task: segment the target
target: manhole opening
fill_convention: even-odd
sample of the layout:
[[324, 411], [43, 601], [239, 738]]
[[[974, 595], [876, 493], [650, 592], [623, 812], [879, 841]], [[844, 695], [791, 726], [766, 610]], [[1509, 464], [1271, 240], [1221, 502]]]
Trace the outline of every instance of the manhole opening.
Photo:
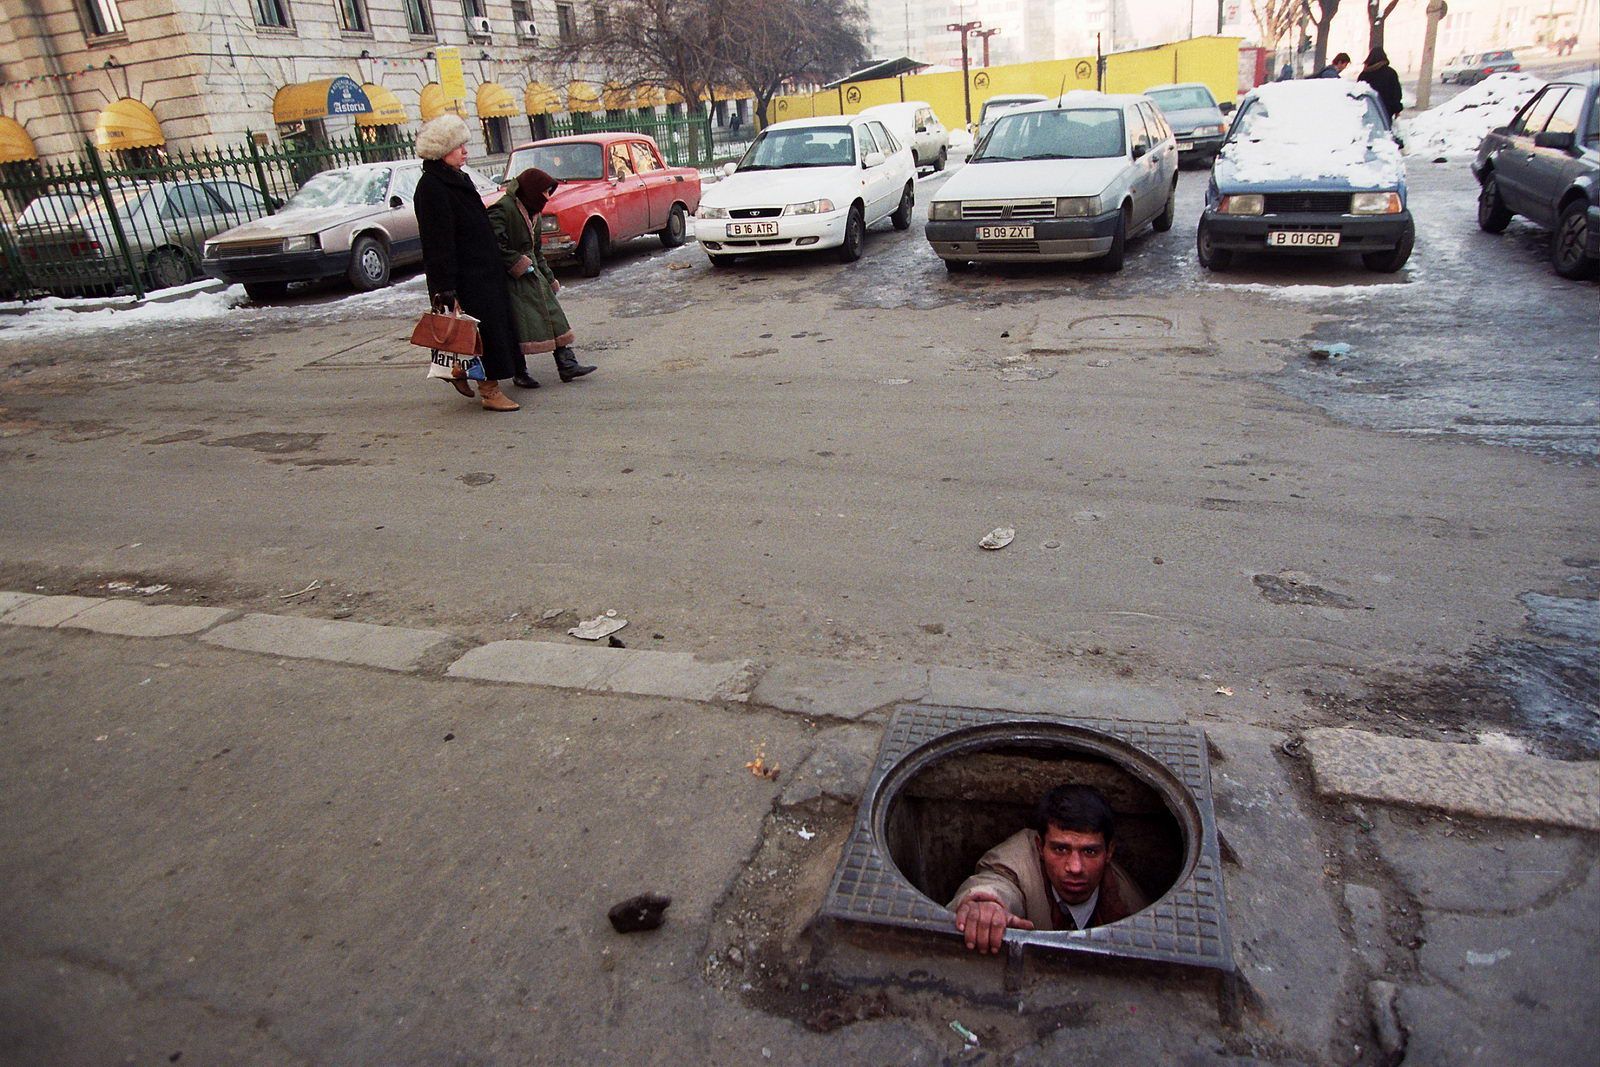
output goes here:
[[912, 886], [937, 903], [948, 903], [985, 852], [1020, 830], [1031, 827], [1037, 801], [1054, 786], [1071, 783], [1094, 786], [1108, 801], [1116, 817], [1114, 858], [1152, 902], [1162, 897], [1183, 875], [1189, 858], [1182, 826], [1155, 788], [1116, 762], [1062, 742], [1037, 741], [1025, 745], [1005, 744], [959, 752], [931, 763], [908, 779], [889, 803], [883, 837], [892, 861]]

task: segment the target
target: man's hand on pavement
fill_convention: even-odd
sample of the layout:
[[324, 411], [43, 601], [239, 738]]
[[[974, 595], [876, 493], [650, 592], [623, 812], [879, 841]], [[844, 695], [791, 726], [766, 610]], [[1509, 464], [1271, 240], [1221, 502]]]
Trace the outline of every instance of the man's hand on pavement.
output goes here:
[[1012, 914], [998, 898], [978, 892], [969, 894], [956, 909], [956, 928], [965, 935], [967, 949], [994, 954], [1000, 951], [1005, 930], [1009, 928], [1028, 930], [1034, 929], [1034, 924], [1026, 919]]

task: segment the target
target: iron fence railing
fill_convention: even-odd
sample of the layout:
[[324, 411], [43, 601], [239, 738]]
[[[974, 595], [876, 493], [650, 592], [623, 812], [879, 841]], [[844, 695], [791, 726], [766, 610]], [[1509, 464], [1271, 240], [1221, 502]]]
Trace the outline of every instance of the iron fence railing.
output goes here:
[[712, 123], [709, 115], [690, 117], [659, 117], [652, 112], [614, 111], [588, 113], [574, 112], [567, 118], [549, 120], [548, 125], [551, 137], [575, 135], [598, 132], [629, 132], [646, 134], [656, 142], [669, 166], [709, 167], [713, 161], [713, 144]]
[[260, 146], [253, 138], [240, 145], [203, 150], [103, 154], [89, 141], [80, 159], [61, 163], [14, 163], [0, 167], [0, 299], [26, 299], [46, 294], [68, 297], [130, 292], [138, 296], [197, 278], [204, 240], [234, 226], [276, 211], [299, 187], [319, 172], [353, 164], [410, 158], [413, 140], [366, 133], [317, 145]]

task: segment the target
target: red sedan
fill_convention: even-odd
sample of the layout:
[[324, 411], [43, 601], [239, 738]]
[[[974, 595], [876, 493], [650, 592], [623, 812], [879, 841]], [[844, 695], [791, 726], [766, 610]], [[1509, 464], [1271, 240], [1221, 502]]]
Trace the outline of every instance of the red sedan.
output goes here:
[[667, 167], [653, 138], [638, 133], [599, 133], [548, 139], [516, 147], [507, 161], [507, 180], [530, 168], [542, 169], [561, 182], [539, 219], [544, 251], [550, 258], [575, 256], [584, 276], [596, 276], [611, 246], [647, 234], [657, 235], [665, 247], [677, 247], [685, 242], [688, 216], [698, 209], [701, 192], [700, 173], [692, 167]]

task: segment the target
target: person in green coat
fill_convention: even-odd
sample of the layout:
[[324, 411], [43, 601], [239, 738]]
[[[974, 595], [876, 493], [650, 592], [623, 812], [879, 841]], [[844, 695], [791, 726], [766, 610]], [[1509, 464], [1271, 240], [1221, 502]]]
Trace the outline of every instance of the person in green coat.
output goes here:
[[580, 364], [570, 346], [575, 335], [555, 295], [561, 286], [543, 255], [537, 218], [559, 182], [540, 169], [528, 169], [519, 174], [510, 191], [487, 209], [508, 276], [512, 311], [523, 357], [535, 353], [553, 352], [560, 380], [566, 383], [596, 370], [594, 366]]

